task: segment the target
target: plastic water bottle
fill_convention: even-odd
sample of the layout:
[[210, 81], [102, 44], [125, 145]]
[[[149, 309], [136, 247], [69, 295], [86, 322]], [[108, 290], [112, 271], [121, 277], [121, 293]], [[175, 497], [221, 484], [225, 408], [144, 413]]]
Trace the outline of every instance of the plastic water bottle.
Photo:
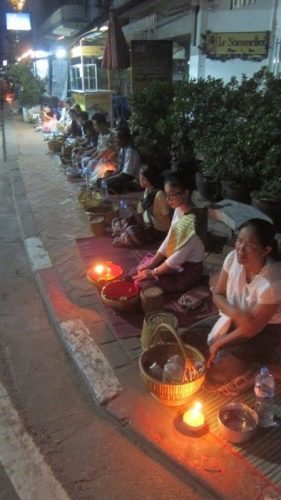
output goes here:
[[182, 380], [183, 375], [184, 371], [184, 361], [177, 355], [172, 355], [167, 361], [163, 368], [162, 380], [166, 383], [180, 383]]
[[121, 199], [119, 203], [119, 217], [123, 219], [126, 219], [130, 217], [131, 215], [131, 213], [126, 200], [122, 199]]
[[103, 200], [107, 200], [109, 197], [108, 189], [107, 184], [107, 183], [106, 179], [102, 179], [101, 184], [101, 193]]
[[258, 422], [259, 426], [264, 427], [268, 427], [272, 426], [274, 420], [273, 407], [273, 402], [275, 387], [275, 383], [274, 378], [270, 372], [269, 372], [268, 368], [264, 367], [260, 371], [255, 380], [255, 388], [254, 388], [256, 399], [255, 409], [257, 413], [258, 417]]

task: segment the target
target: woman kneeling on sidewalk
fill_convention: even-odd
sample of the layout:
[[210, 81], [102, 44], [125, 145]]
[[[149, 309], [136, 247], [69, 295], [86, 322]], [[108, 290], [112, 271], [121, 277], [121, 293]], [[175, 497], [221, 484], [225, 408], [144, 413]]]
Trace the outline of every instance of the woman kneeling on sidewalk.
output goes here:
[[145, 256], [136, 270], [137, 271], [133, 278], [141, 286], [154, 281], [165, 293], [182, 293], [190, 289], [199, 284], [202, 279], [203, 271], [204, 246], [195, 229], [196, 218], [192, 211], [191, 195], [192, 191], [192, 184], [191, 180], [185, 178], [179, 173], [173, 173], [166, 177], [164, 184], [164, 189], [166, 198], [171, 208], [175, 210], [168, 234], [155, 255]]
[[[220, 316], [208, 336], [208, 341], [210, 353], [209, 362], [208, 380], [217, 386], [219, 391], [228, 396], [235, 396], [253, 386], [258, 367], [267, 366], [274, 375], [281, 379], [281, 263], [273, 260], [272, 255], [276, 243], [274, 226], [266, 220], [260, 219], [252, 219], [241, 225], [234, 250], [227, 255], [213, 292], [213, 301], [220, 311]], [[204, 349], [204, 341], [202, 338], [202, 348], [198, 343], [200, 336], [192, 335], [192, 328], [185, 340]]]

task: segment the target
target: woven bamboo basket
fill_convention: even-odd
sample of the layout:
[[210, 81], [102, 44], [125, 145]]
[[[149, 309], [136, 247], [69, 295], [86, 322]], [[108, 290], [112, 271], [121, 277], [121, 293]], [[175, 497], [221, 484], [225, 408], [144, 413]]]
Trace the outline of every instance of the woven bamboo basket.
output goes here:
[[[143, 350], [148, 348], [150, 346], [152, 337], [153, 337], [156, 327], [161, 324], [168, 324], [177, 330], [178, 325], [178, 321], [176, 317], [173, 313], [165, 311], [155, 311], [146, 314], [144, 318], [143, 326], [140, 340]], [[168, 336], [169, 339], [169, 333]]]
[[[119, 212], [116, 212], [116, 207], [114, 207], [110, 200], [101, 200], [101, 203], [97, 206], [90, 206], [86, 208], [84, 205], [84, 207], [89, 218], [91, 220], [92, 217], [101, 216], [105, 217], [104, 218], [105, 224], [106, 226], [111, 225], [111, 222], [114, 217]], [[87, 199], [86, 202], [87, 204]]]
[[48, 147], [50, 152], [55, 153], [60, 153], [62, 149], [62, 141], [58, 140], [50, 140], [52, 141], [48, 141]]
[[130, 311], [134, 310], [137, 306], [139, 302], [139, 290], [137, 286], [132, 282], [117, 280], [112, 283], [106, 285], [102, 288], [101, 295], [102, 300], [105, 304], [110, 306], [117, 310], [122, 311]]
[[88, 210], [92, 208], [96, 208], [100, 206], [102, 202], [102, 198], [100, 194], [98, 192], [94, 192], [90, 191], [91, 192], [85, 195], [83, 202], [83, 208], [86, 210]]
[[77, 198], [78, 201], [80, 205], [84, 208], [84, 204], [85, 200], [87, 197], [91, 192], [90, 188], [86, 187], [80, 192]]
[[[140, 374], [147, 388], [156, 399], [168, 406], [179, 406], [184, 404], [188, 398], [197, 392], [201, 387], [205, 379], [205, 360], [203, 355], [195, 348], [189, 345], [184, 344], [176, 332], [174, 328], [167, 324], [160, 324], [155, 330], [150, 347], [143, 352], [139, 360]], [[155, 361], [162, 369], [169, 357], [176, 354], [181, 355], [185, 363], [185, 368], [183, 376], [183, 380], [187, 370], [193, 373], [192, 380], [178, 383], [164, 383], [151, 376], [148, 372], [148, 369]], [[176, 342], [161, 343], [156, 341], [159, 340], [159, 330], [164, 328], [172, 334]], [[200, 363], [203, 369], [198, 372], [195, 368], [195, 363]]]
[[90, 220], [92, 232], [93, 232], [95, 236], [100, 236], [104, 235], [105, 231], [105, 224], [104, 217], [100, 216], [96, 216], [98, 217], [94, 217]]

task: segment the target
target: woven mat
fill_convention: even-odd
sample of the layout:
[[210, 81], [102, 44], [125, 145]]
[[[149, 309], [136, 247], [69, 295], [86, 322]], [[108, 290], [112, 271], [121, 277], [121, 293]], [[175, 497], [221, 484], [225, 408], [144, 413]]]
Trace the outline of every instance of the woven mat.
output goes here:
[[[76, 240], [81, 256], [88, 268], [93, 261], [101, 260], [101, 261], [105, 260], [113, 262], [121, 266], [124, 270], [124, 274], [128, 273], [130, 269], [136, 267], [144, 255], [151, 249], [147, 248], [139, 250], [112, 247], [112, 238], [109, 236], [104, 236], [100, 237], [81, 238]], [[119, 312], [108, 306], [105, 306], [107, 313], [114, 328], [116, 335], [120, 338], [126, 338], [140, 336], [142, 328], [144, 314], [141, 310], [132, 312]]]
[[[247, 443], [239, 446], [228, 443], [227, 444], [234, 452], [256, 467], [259, 471], [276, 485], [281, 487], [281, 380], [276, 380], [276, 394], [274, 402], [274, 412], [277, 426], [267, 429], [259, 429], [258, 433]], [[234, 397], [227, 397], [217, 392], [202, 388], [196, 395], [196, 399], [200, 398], [203, 405], [206, 418], [209, 430], [221, 440], [218, 424], [218, 413], [219, 409], [222, 405], [232, 401], [239, 401], [251, 407], [254, 407], [255, 398], [253, 389], [250, 389], [242, 395]], [[200, 349], [200, 335], [204, 336], [204, 332], [208, 332], [213, 325], [214, 319], [209, 318], [188, 329], [186, 333], [182, 332], [183, 337], [187, 343], [191, 343]], [[199, 339], [196, 343], [196, 338], [199, 334]], [[281, 498], [281, 489], [280, 494], [277, 498]]]
[[[267, 429], [259, 429], [258, 433], [247, 443], [239, 446], [228, 443], [232, 450], [243, 457], [260, 471], [265, 476], [281, 488], [281, 381], [278, 381], [276, 385], [276, 395], [275, 399], [274, 410], [277, 426]], [[213, 392], [203, 389], [195, 395], [200, 398], [204, 406], [204, 410], [209, 428], [211, 432], [221, 439], [219, 432], [217, 415], [219, 408], [225, 403], [233, 401], [239, 401], [251, 407], [254, 407], [254, 391], [250, 390], [241, 396], [234, 398], [227, 398], [217, 392]], [[281, 497], [281, 489], [280, 490], [280, 499]]]
[[[99, 260], [108, 260], [120, 265], [124, 270], [125, 275], [131, 269], [137, 266], [141, 260], [148, 251], [156, 250], [157, 246], [138, 249], [116, 248], [112, 247], [112, 238], [108, 236], [96, 237], [81, 238], [76, 240], [81, 256], [88, 268], [93, 261]], [[115, 331], [119, 338], [124, 338], [140, 336], [143, 324], [144, 313], [141, 310], [132, 312], [118, 312], [109, 306], [105, 306]], [[177, 317], [180, 325], [189, 326], [204, 318], [211, 316], [217, 311], [211, 300], [205, 301], [198, 309], [191, 311], [187, 311], [177, 303], [177, 297], [169, 297], [166, 301], [164, 309], [174, 313]]]

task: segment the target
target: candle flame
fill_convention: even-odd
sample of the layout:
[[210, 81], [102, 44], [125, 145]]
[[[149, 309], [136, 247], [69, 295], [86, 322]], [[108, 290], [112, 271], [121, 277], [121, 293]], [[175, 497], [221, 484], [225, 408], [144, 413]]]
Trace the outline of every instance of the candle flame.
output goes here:
[[192, 407], [183, 414], [183, 421], [186, 426], [190, 429], [195, 431], [200, 429], [203, 428], [203, 427], [205, 423], [205, 419], [204, 415], [201, 410], [202, 409], [202, 405], [200, 402], [196, 402]]
[[198, 413], [200, 412], [202, 408], [202, 405], [199, 401], [195, 403], [193, 408], [191, 409], [195, 412]]
[[104, 266], [100, 264], [101, 265], [96, 265], [94, 269], [95, 272], [100, 275], [104, 272]]

